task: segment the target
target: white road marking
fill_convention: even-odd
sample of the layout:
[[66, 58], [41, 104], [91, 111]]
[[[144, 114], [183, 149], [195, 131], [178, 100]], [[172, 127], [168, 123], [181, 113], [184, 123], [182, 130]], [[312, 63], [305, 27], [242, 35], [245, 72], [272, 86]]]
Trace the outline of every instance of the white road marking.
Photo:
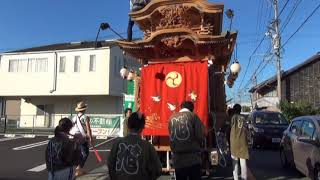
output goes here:
[[22, 136], [25, 138], [35, 138], [35, 135], [33, 134], [26, 134]]
[[15, 137], [15, 134], [5, 134], [4, 137]]
[[24, 138], [22, 137], [8, 137], [0, 139], [0, 142], [3, 142], [17, 139]]
[[44, 145], [48, 143], [49, 141], [50, 140], [45, 140], [47, 141], [44, 141], [36, 143], [26, 145], [13, 148], [13, 150], [23, 150], [32, 148]]
[[46, 169], [46, 164], [45, 163], [41, 165], [40, 165], [26, 171], [33, 172], [40, 172]]
[[54, 135], [49, 135], [48, 138], [50, 139], [54, 137]]
[[[118, 137], [114, 137], [110, 139], [98, 144], [94, 146], [95, 148], [104, 144]], [[92, 148], [93, 147], [89, 148], [92, 149]]]
[[107, 136], [96, 136], [96, 139], [107, 139], [109, 137]]

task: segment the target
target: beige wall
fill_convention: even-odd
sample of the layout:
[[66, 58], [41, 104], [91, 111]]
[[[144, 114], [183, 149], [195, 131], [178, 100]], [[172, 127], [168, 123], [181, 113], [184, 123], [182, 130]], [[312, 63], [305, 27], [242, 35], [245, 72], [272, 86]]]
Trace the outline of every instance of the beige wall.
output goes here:
[[[108, 48], [77, 50], [69, 50], [53, 52], [18, 53], [14, 54], [2, 54], [0, 70], [0, 80], [1, 84], [0, 89], [0, 96], [50, 96], [73, 95], [112, 95], [121, 96], [125, 89], [125, 82], [120, 77], [119, 72], [124, 63], [124, 55], [118, 46], [115, 46], [110, 49]], [[8, 72], [10, 59], [25, 59], [27, 58], [48, 58], [48, 72]], [[90, 55], [96, 55], [96, 72], [89, 72]], [[59, 64], [61, 55], [66, 57], [65, 72], [59, 72]], [[74, 72], [74, 60], [75, 56], [80, 56], [80, 72]], [[54, 72], [55, 62], [57, 62], [57, 79], [56, 90], [50, 94], [50, 92], [54, 87]]]
[[5, 108], [6, 106], [5, 113], [7, 115], [20, 115], [20, 100], [18, 99], [10, 98], [12, 99], [7, 99], [5, 100], [6, 102]]
[[110, 95], [122, 95], [122, 93], [124, 93], [127, 86], [126, 80], [122, 79], [120, 75], [120, 70], [123, 66], [127, 66], [128, 70], [133, 69], [131, 70], [137, 71], [141, 66], [141, 64], [135, 59], [127, 54], [124, 55], [122, 50], [117, 46], [115, 46], [111, 48], [110, 55], [110, 69], [109, 73], [110, 81], [110, 85], [109, 89]]
[[[88, 114], [99, 115], [118, 114], [122, 114], [122, 98], [115, 96], [82, 96], [84, 97], [76, 96], [60, 96], [58, 97], [32, 97], [27, 99], [27, 102], [25, 99], [21, 99], [21, 112], [20, 127], [32, 127], [33, 125], [36, 127], [55, 127], [58, 123], [59, 120], [63, 117], [67, 117], [71, 114], [75, 115], [74, 109], [78, 101], [83, 100], [88, 104], [88, 109], [86, 113]], [[45, 105], [53, 104], [53, 109], [52, 122], [45, 121], [43, 116], [36, 116], [37, 109], [37, 105]]]
[[[23, 95], [27, 94], [31, 95], [36, 94], [48, 94], [51, 88], [52, 88], [53, 68], [53, 61], [54, 56], [53, 53], [46, 53], [42, 54], [36, 54], [14, 55], [3, 55], [1, 59], [0, 78], [1, 85], [0, 88], [0, 96]], [[21, 59], [23, 58], [48, 58], [48, 72], [26, 73], [20, 72], [18, 73], [14, 72], [8, 73], [9, 66], [9, 59]]]
[[[58, 67], [57, 86], [56, 91], [51, 94], [64, 95], [97, 95], [95, 94], [105, 95], [109, 94], [109, 76], [108, 78], [109, 70], [109, 62], [110, 52], [108, 48], [104, 50], [84, 51], [64, 52], [58, 53], [58, 62], [61, 56], [66, 56], [66, 68], [65, 72], [60, 72]], [[96, 55], [96, 72], [89, 72], [90, 55]], [[74, 72], [74, 56], [80, 56], [81, 60], [80, 61], [80, 72]]]

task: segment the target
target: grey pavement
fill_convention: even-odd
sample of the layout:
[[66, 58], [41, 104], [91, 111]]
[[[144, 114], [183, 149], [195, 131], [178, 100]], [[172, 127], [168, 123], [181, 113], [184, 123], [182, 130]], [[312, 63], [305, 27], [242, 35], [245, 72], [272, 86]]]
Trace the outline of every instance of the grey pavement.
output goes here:
[[[255, 150], [251, 152], [251, 156], [248, 165], [251, 171], [253, 176], [258, 180], [307, 180], [308, 178], [302, 175], [294, 169], [283, 169], [280, 162], [278, 150], [271, 150], [266, 149], [262, 150]], [[203, 177], [202, 180], [232, 180], [232, 168], [233, 167], [229, 166], [225, 168], [219, 167], [214, 167], [210, 177]], [[93, 170], [86, 175], [76, 179], [83, 180], [110, 180], [107, 174], [108, 170], [106, 165], [105, 165]], [[158, 180], [170, 180], [170, 176], [161, 176]]]
[[[78, 180], [110, 180], [109, 176], [107, 175], [108, 169], [106, 165], [104, 165], [100, 167], [91, 171], [87, 174], [83, 176], [76, 178]], [[162, 176], [157, 180], [170, 180], [170, 176]]]

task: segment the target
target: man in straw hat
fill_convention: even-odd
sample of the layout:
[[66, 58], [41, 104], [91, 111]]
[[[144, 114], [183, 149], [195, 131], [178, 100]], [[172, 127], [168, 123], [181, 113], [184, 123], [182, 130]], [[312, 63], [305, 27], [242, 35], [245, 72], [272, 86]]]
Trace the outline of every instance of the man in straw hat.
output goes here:
[[83, 169], [85, 163], [89, 154], [89, 143], [92, 147], [93, 145], [93, 141], [91, 129], [90, 124], [90, 118], [87, 116], [85, 114], [87, 108], [87, 104], [86, 104], [82, 101], [77, 104], [75, 110], [78, 114], [74, 116], [72, 120], [73, 124], [74, 124], [72, 129], [69, 134], [73, 134], [75, 139], [77, 140], [80, 145], [82, 157], [81, 160], [76, 169], [75, 176], [80, 176], [86, 173]]

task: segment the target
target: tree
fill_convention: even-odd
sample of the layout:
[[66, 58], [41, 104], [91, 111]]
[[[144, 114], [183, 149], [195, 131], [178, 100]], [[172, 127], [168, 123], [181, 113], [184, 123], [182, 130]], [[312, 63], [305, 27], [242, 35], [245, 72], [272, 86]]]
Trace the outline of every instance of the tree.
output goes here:
[[320, 110], [313, 107], [312, 106], [310, 103], [304, 102], [293, 102], [289, 103], [288, 101], [281, 101], [280, 106], [280, 108], [285, 117], [290, 121], [294, 118], [299, 116], [310, 115], [314, 115], [319, 114]]

